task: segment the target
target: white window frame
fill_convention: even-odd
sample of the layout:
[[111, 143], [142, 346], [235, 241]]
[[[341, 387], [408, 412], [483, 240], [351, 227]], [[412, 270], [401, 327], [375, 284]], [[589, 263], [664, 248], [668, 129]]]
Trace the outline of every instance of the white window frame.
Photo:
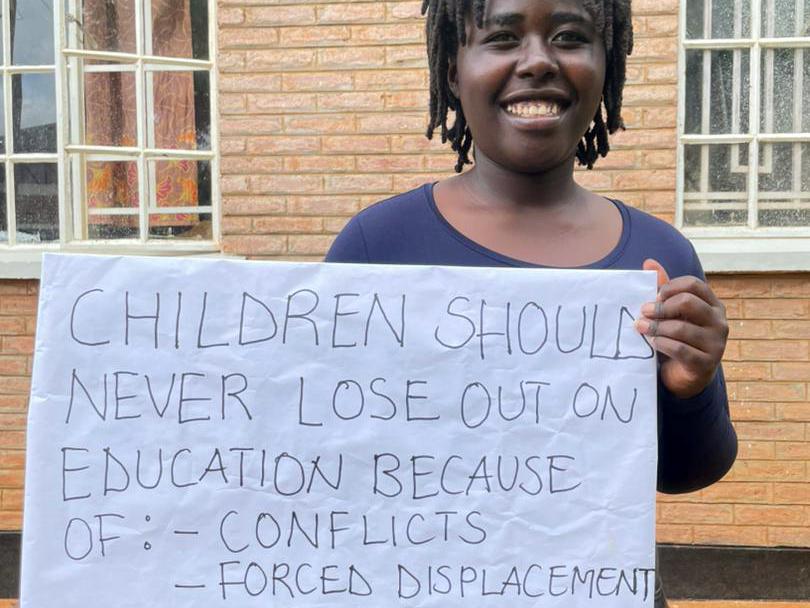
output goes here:
[[[0, 161], [5, 162], [9, 241], [0, 245], [0, 278], [39, 278], [42, 253], [47, 251], [137, 255], [195, 255], [220, 253], [220, 165], [218, 121], [217, 16], [217, 0], [208, 0], [208, 25], [209, 61], [146, 55], [145, 41], [151, 39], [150, 3], [145, 0], [135, 0], [136, 54], [82, 50], [66, 39], [65, 16], [66, 8], [75, 15], [79, 0], [53, 0], [54, 18], [55, 64], [44, 66], [9, 66], [3, 69], [4, 93], [4, 116], [8, 151], [0, 157]], [[136, 125], [138, 141], [145, 145], [149, 141], [146, 130], [154, 127], [153, 122], [146, 119], [147, 106], [152, 100], [147, 74], [152, 66], [159, 65], [161, 70], [205, 70], [209, 73], [210, 93], [210, 150], [171, 150], [142, 147], [114, 147], [69, 144], [73, 127], [75, 139], [83, 125], [83, 106], [80, 88], [83, 75], [79, 70], [80, 59], [109, 59], [135, 74], [136, 98]], [[154, 192], [148, 186], [147, 170], [150, 162], [171, 159], [206, 160], [211, 164], [211, 205], [195, 207], [195, 211], [212, 214], [212, 241], [163, 240], [147, 240], [149, 209], [154, 210]], [[70, 157], [78, 152], [85, 161], [134, 161], [138, 168], [139, 215], [140, 239], [80, 239], [86, 228], [83, 163], [70, 163]], [[57, 153], [8, 155], [9, 143], [13, 137], [11, 129], [11, 74], [22, 73], [55, 73], [57, 137]], [[60, 238], [58, 242], [30, 244], [15, 242], [14, 184], [12, 163], [6, 161], [11, 156], [17, 162], [57, 162]], [[4, 56], [10, 59], [10, 23], [7, 17], [3, 19]], [[4, 16], [9, 15], [9, 0], [0, 0]], [[171, 213], [189, 210], [161, 207], [161, 212]]]
[[[676, 225], [694, 244], [707, 271], [728, 272], [767, 271], [810, 271], [810, 227], [758, 227], [757, 205], [759, 194], [759, 171], [750, 168], [760, 166], [759, 143], [810, 143], [810, 133], [760, 134], [761, 62], [768, 49], [792, 48], [810, 52], [810, 37], [767, 38], [762, 36], [762, 3], [768, 0], [750, 0], [751, 24], [750, 36], [731, 39], [689, 39], [686, 35], [687, 13], [686, 0], [679, 2], [678, 110], [677, 121], [678, 144], [677, 148]], [[745, 196], [748, 212], [748, 226], [706, 227], [684, 226], [685, 177], [684, 146], [690, 144], [748, 144], [748, 192]], [[705, 50], [703, 82], [704, 121], [708, 119], [707, 105], [711, 102], [706, 90], [710, 84], [711, 73], [706, 67], [710, 50], [748, 50], [750, 75], [749, 84], [749, 132], [740, 134], [710, 135], [685, 134], [686, 52], [693, 49]], [[801, 90], [802, 69], [797, 60], [796, 67], [794, 89]], [[733, 108], [739, 108], [739, 92], [736, 86], [733, 92]], [[801, 112], [801, 96], [797, 95], [794, 101], [794, 112]], [[800, 172], [794, 169], [794, 180], [800, 179]], [[739, 112], [734, 112], [734, 121], [739, 120]], [[739, 70], [739, 61], [735, 60], [734, 69]], [[711, 19], [709, 14], [704, 20], [704, 25]], [[764, 157], [766, 167], [770, 165], [769, 159]], [[704, 6], [711, 7], [708, 0]], [[711, 31], [704, 29], [704, 35]]]

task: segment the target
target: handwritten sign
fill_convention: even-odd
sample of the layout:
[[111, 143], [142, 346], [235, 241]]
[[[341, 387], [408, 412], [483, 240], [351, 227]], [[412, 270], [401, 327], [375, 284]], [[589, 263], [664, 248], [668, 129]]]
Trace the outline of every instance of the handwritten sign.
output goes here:
[[381, 607], [386, 606], [643, 606], [652, 604], [656, 430], [655, 360], [651, 347], [632, 328], [635, 312], [655, 295], [655, 274], [643, 272], [364, 266], [47, 255], [44, 262], [30, 410], [23, 545], [22, 607], [66, 607], [223, 606]]

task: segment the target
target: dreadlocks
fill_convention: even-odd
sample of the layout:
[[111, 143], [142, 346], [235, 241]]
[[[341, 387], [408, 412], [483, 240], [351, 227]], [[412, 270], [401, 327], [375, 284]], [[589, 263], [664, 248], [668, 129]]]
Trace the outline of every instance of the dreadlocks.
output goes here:
[[[452, 148], [459, 156], [454, 170], [460, 173], [464, 165], [470, 163], [469, 154], [473, 141], [460, 101], [449, 88], [447, 80], [449, 61], [456, 56], [459, 46], [466, 44], [465, 18], [469, 9], [477, 27], [482, 28], [487, 0], [423, 0], [422, 13], [427, 15], [426, 24], [430, 80], [430, 117], [426, 135], [430, 139], [439, 127], [442, 142], [450, 141]], [[592, 168], [599, 155], [605, 157], [609, 150], [608, 135], [624, 128], [621, 111], [627, 56], [632, 52], [633, 40], [630, 0], [583, 0], [584, 7], [595, 19], [597, 31], [601, 30], [606, 52], [606, 71], [602, 99], [592, 123], [577, 146], [576, 156], [580, 164]], [[447, 127], [448, 110], [454, 111], [455, 119], [452, 126]]]

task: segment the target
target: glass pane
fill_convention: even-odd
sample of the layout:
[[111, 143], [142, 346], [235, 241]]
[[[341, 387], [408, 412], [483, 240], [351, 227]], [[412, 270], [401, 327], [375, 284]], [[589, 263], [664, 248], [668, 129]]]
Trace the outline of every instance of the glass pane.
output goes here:
[[29, 74], [12, 74], [12, 98], [14, 138], [14, 151], [18, 153], [56, 153], [56, 140], [55, 79], [53, 74]]
[[[6, 153], [6, 136], [5, 132], [4, 107], [4, 81], [0, 78], [0, 153]], [[0, 202], [0, 206], [4, 203]]]
[[14, 186], [17, 229], [16, 237], [18, 243], [55, 241], [59, 239], [58, 191], [57, 178], [57, 163], [16, 163], [14, 167]]
[[133, 161], [109, 161], [99, 162], [86, 162], [86, 187], [85, 194], [87, 205], [88, 239], [103, 239], [139, 238], [139, 217], [138, 174], [137, 163]]
[[85, 143], [89, 145], [128, 146], [137, 146], [137, 140], [135, 75], [129, 72], [86, 72], [84, 78], [85, 114]]
[[70, 48], [83, 48], [89, 50], [116, 52], [136, 53], [135, 20], [135, 7], [134, 0], [85, 0], [79, 3], [81, 16], [66, 15], [67, 43]]
[[10, 3], [12, 63], [16, 65], [55, 65], [54, 36], [54, 0], [19, 0]]
[[807, 18], [810, 14], [810, 0], [762, 0], [762, 37], [781, 37], [804, 36], [810, 35]]
[[[179, 238], [212, 239], [210, 212], [194, 213], [196, 206], [211, 206], [211, 170], [209, 161], [178, 160], [176, 161], [158, 161], [150, 162], [150, 173], [155, 184], [154, 190], [156, 207], [150, 207], [149, 238]], [[157, 209], [172, 207], [172, 212], [160, 213]]]
[[690, 39], [713, 38], [734, 38], [749, 37], [751, 29], [751, 7], [750, 0], [687, 0], [686, 15], [686, 37]]
[[761, 226], [810, 226], [810, 171], [810, 144], [802, 143], [788, 143], [770, 144], [760, 144], [760, 167], [758, 209], [758, 218]]
[[[810, 54], [810, 50], [785, 48], [786, 49], [764, 49], [762, 55], [761, 123], [760, 128], [764, 133], [801, 132], [805, 126], [810, 126]], [[797, 82], [801, 83], [800, 87], [795, 86]]]
[[150, 144], [157, 148], [180, 149], [194, 149], [209, 150], [211, 125], [210, 114], [210, 85], [208, 72], [197, 71], [193, 72], [173, 71], [169, 72], [148, 72], [148, 82], [152, 85], [154, 106], [154, 120], [150, 126]]
[[743, 153], [747, 144], [714, 144], [710, 145], [685, 145], [684, 150], [685, 185], [684, 200], [684, 224], [691, 226], [739, 225], [747, 223], [747, 154]]
[[[746, 133], [749, 127], [749, 95], [750, 87], [749, 50], [734, 49], [732, 50], [687, 50], [686, 55], [687, 68], [686, 80], [685, 134], [713, 134]], [[704, 89], [709, 95], [704, 104]], [[705, 116], [703, 109], [705, 104], [708, 110]]]
[[4, 163], [0, 163], [0, 243], [4, 243], [8, 241], [8, 223], [7, 212], [6, 189], [6, 180], [5, 167]]
[[177, 239], [200, 240], [213, 240], [211, 213], [201, 213], [199, 214], [187, 214], [183, 215], [177, 214], [160, 214], [150, 215], [149, 234], [149, 239]]
[[156, 55], [205, 60], [209, 59], [208, 42], [208, 11], [207, 0], [151, 0], [152, 30], [152, 53]]

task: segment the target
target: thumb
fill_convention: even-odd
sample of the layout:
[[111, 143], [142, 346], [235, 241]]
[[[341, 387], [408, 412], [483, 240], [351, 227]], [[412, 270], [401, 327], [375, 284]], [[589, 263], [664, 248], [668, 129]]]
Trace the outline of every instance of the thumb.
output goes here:
[[663, 285], [670, 281], [667, 273], [663, 266], [660, 263], [653, 259], [648, 259], [643, 262], [642, 270], [651, 270], [657, 272], [657, 285], [659, 288]]

